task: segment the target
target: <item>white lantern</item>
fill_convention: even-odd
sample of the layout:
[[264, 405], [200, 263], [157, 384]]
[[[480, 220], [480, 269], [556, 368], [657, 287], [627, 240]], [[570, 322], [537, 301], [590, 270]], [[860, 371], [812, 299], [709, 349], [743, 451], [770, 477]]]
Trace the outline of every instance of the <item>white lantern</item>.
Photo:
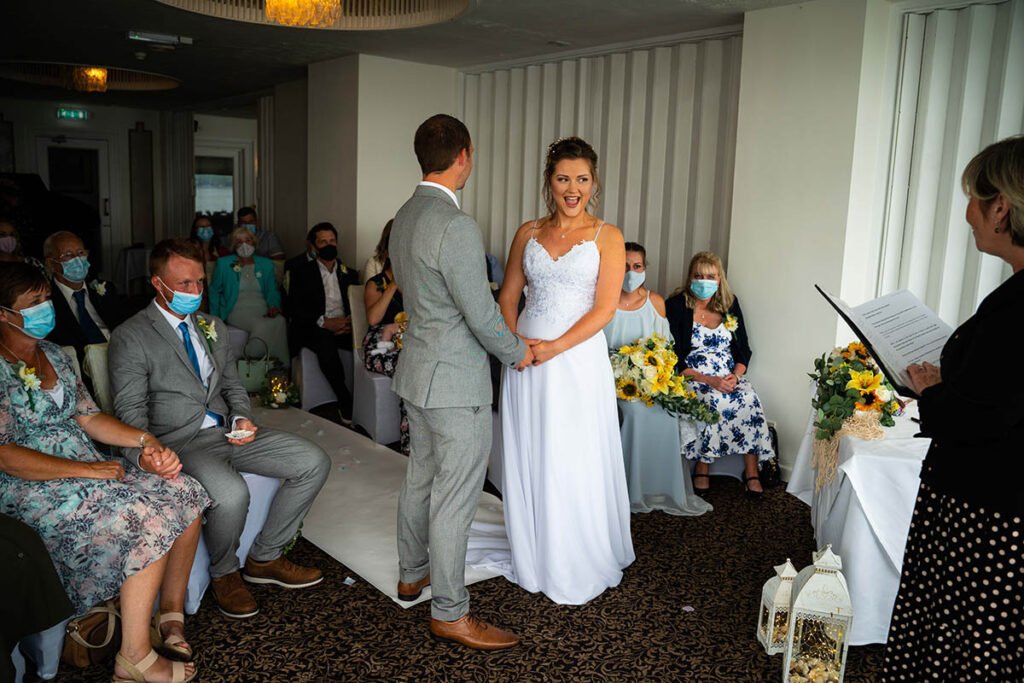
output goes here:
[[848, 638], [853, 616], [852, 606], [846, 582], [841, 572], [842, 565], [841, 558], [833, 553], [830, 545], [814, 554], [813, 564], [801, 571], [793, 582], [792, 592], [793, 598], [786, 642], [783, 675], [783, 683], [842, 683], [848, 647]]
[[782, 652], [785, 648], [785, 644], [788, 631], [792, 585], [797, 572], [788, 558], [786, 562], [775, 567], [776, 575], [768, 580], [763, 587], [760, 612], [757, 630], [757, 637], [768, 655], [772, 655]]

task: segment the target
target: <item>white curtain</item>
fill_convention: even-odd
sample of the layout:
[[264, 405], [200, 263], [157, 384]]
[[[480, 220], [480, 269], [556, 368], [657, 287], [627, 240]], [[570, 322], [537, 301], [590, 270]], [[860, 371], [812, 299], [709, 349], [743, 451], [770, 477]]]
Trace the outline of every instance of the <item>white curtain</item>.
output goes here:
[[603, 188], [597, 215], [621, 227], [627, 240], [640, 242], [648, 249], [648, 284], [657, 291], [667, 292], [681, 285], [688, 261], [693, 252], [709, 248], [725, 258], [728, 251], [741, 50], [739, 36], [462, 75], [461, 112], [475, 143], [474, 174], [463, 192], [463, 208], [480, 223], [488, 250], [504, 262], [514, 231], [525, 221], [543, 215], [541, 188], [546, 147], [556, 139], [576, 134], [593, 144], [599, 156], [599, 174]]
[[1024, 130], [1024, 0], [1011, 0], [997, 4], [975, 5], [960, 9], [907, 14], [904, 20], [903, 47], [879, 288], [879, 293], [907, 287], [934, 309], [947, 323], [955, 326], [971, 315], [983, 298], [1009, 276], [1011, 270], [1001, 260], [977, 252], [964, 216], [967, 202], [960, 185], [961, 174], [968, 161], [984, 146]]

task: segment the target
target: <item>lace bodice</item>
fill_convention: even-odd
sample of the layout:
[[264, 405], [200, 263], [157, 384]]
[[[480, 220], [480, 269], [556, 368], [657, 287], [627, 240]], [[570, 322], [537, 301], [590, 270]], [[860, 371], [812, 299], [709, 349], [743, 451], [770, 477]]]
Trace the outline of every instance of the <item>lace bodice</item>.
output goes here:
[[600, 253], [595, 241], [586, 241], [578, 243], [558, 259], [553, 259], [547, 250], [532, 236], [524, 248], [523, 269], [528, 285], [526, 305], [519, 319], [526, 323], [532, 323], [531, 327], [544, 330], [555, 336], [560, 335], [593, 308], [600, 263]]

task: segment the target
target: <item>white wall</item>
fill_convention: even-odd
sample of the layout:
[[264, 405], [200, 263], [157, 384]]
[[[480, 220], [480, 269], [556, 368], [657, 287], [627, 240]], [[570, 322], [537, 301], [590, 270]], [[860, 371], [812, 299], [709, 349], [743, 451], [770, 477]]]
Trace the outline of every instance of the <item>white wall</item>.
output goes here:
[[359, 55], [354, 55], [308, 65], [307, 220], [311, 224], [327, 221], [333, 223], [339, 233], [339, 251], [343, 260], [350, 265], [356, 265], [356, 203], [358, 118], [359, 76]]
[[[15, 170], [20, 173], [39, 173], [41, 164], [38, 154], [39, 140], [62, 135], [70, 139], [102, 140], [107, 142], [110, 206], [109, 227], [104, 228], [103, 240], [105, 247], [103, 277], [112, 277], [115, 254], [131, 243], [131, 216], [129, 142], [128, 131], [141, 121], [147, 130], [153, 131], [153, 146], [156, 235], [162, 234], [163, 204], [160, 189], [162, 183], [159, 112], [150, 110], [95, 105], [95, 97], [87, 103], [77, 101], [73, 93], [69, 98], [61, 101], [0, 99], [0, 111], [6, 120], [14, 122]], [[56, 109], [62, 106], [80, 107], [89, 110], [90, 118], [86, 121], [57, 121]]]
[[372, 254], [385, 224], [409, 197], [422, 176], [413, 149], [413, 139], [416, 128], [429, 116], [439, 113], [456, 114], [457, 72], [453, 69], [364, 55], [359, 56], [359, 66], [356, 237], [356, 253], [354, 266], [360, 269]]
[[[256, 119], [197, 114], [193, 117], [198, 126], [194, 135], [194, 144], [197, 155], [233, 156], [236, 162], [235, 193], [235, 212], [242, 206], [255, 206], [256, 192], [255, 179], [256, 147], [258, 134]], [[270, 216], [261, 216], [261, 222], [265, 222], [271, 229], [276, 229], [270, 222]]]
[[877, 176], [885, 176], [885, 142], [878, 131], [885, 128], [886, 66], [890, 13], [886, 0], [821, 0], [749, 13], [745, 17], [729, 271], [729, 279], [741, 299], [754, 353], [750, 375], [770, 418], [778, 421], [782, 451], [780, 458], [784, 472], [789, 471], [803, 435], [809, 412], [809, 373], [814, 359], [848, 337], [841, 332], [836, 317], [812, 287], [815, 283], [856, 303], [873, 295], [871, 269], [877, 266]]

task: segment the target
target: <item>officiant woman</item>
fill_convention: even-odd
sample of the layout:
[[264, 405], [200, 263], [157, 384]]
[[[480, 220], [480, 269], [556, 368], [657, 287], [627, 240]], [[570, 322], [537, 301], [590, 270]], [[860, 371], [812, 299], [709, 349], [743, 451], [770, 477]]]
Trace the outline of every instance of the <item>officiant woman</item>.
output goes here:
[[1024, 681], [1024, 422], [1024, 363], [1019, 362], [1024, 343], [1024, 136], [1015, 136], [989, 146], [970, 161], [961, 178], [968, 200], [966, 215], [977, 249], [1007, 262], [1014, 274], [981, 302], [976, 314], [959, 327], [944, 346], [939, 368], [926, 363], [908, 367], [914, 390], [920, 394], [921, 432], [933, 440], [922, 469], [920, 486], [904, 557], [903, 570], [888, 640], [881, 681], [965, 680]]

